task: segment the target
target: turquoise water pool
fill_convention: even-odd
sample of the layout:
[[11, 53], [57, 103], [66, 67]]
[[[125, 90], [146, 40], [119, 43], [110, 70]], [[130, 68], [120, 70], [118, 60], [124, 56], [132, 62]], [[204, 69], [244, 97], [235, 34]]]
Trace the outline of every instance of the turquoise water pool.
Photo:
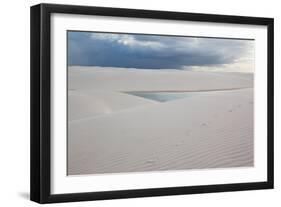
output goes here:
[[165, 102], [177, 99], [188, 98], [193, 96], [198, 95], [198, 92], [125, 92], [128, 94], [137, 96], [148, 99], [161, 102]]

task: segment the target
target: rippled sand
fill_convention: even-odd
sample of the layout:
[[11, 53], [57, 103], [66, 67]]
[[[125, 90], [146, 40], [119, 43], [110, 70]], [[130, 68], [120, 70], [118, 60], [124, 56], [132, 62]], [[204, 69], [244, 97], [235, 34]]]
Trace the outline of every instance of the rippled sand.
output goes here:
[[[163, 70], [153, 71], [149, 70], [107, 69], [99, 68], [69, 67], [68, 117], [68, 175], [106, 173], [135, 172], [171, 170], [200, 169], [238, 167], [252, 167], [254, 162], [253, 147], [253, 80], [250, 74], [187, 72], [171, 70]], [[166, 91], [178, 90], [184, 91], [193, 90], [226, 90], [219, 93], [213, 93], [178, 99], [166, 102], [159, 102], [128, 94], [123, 91]], [[240, 90], [232, 90], [236, 88]]]

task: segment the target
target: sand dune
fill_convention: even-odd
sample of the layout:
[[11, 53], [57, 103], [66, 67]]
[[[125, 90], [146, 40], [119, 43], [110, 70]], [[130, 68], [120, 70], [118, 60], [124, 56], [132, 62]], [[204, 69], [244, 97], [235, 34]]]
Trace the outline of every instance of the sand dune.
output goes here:
[[[73, 112], [72, 120], [69, 121], [68, 144], [68, 175], [103, 173], [135, 172], [152, 171], [238, 167], [253, 166], [254, 159], [253, 152], [253, 92], [251, 88], [253, 84], [251, 80], [242, 74], [238, 75], [212, 73], [186, 72], [157, 71], [147, 74], [142, 70], [138, 71], [130, 71], [122, 70], [115, 72], [109, 70], [82, 68], [76, 70], [73, 66], [69, 71], [69, 87], [72, 91], [70, 95], [71, 102], [78, 102], [86, 105], [84, 113]], [[159, 103], [120, 93], [120, 91], [151, 90], [196, 90], [242, 88], [246, 89], [228, 91], [201, 96], [196, 96], [163, 103]], [[111, 107], [110, 113], [103, 113], [104, 104]], [[100, 107], [96, 107], [96, 100], [104, 100]], [[97, 112], [104, 114], [101, 116], [95, 116]], [[87, 110], [94, 112], [88, 116]], [[81, 93], [85, 88], [88, 92]], [[73, 110], [78, 106], [72, 105]], [[93, 110], [91, 106], [95, 106]]]
[[68, 120], [71, 121], [99, 115], [104, 114], [108, 114], [113, 112], [141, 106], [146, 106], [151, 104], [155, 104], [157, 102], [150, 100], [146, 99], [135, 96], [133, 96], [123, 93], [111, 91], [91, 90], [70, 90], [68, 93]]
[[248, 88], [253, 86], [252, 76], [249, 76], [249, 74], [237, 73], [202, 72], [174, 70], [153, 70], [112, 68], [90, 67], [73, 66], [69, 67], [68, 78], [69, 89], [74, 90], [85, 90], [87, 89], [115, 91], [172, 91], [185, 91], [208, 90], [223, 89]]

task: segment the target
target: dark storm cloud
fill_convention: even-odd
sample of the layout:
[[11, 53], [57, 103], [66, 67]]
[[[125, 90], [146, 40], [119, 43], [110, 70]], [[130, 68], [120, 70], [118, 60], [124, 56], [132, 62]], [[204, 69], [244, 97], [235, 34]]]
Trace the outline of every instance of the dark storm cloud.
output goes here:
[[227, 64], [236, 62], [242, 58], [249, 58], [249, 50], [252, 50], [252, 41], [246, 40], [217, 39], [211, 38], [178, 37], [172, 36], [140, 35], [101, 33], [76, 32], [68, 32], [68, 61], [69, 65], [91, 66], [114, 67], [139, 68], [162, 69], [172, 68], [177, 69], [181, 69], [190, 66], [209, 66]]

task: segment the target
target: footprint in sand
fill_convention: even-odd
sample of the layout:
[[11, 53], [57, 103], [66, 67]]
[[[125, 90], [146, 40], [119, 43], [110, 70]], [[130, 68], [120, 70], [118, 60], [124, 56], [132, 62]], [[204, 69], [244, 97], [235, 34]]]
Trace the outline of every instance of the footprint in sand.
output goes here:
[[234, 111], [231, 109], [227, 111], [230, 112], [230, 113]]
[[206, 127], [207, 125], [207, 123], [201, 123], [201, 127]]
[[150, 160], [145, 161], [145, 164], [152, 165], [154, 165], [156, 162], [156, 160], [152, 159]]
[[175, 146], [176, 147], [180, 146], [180, 143], [176, 143]]

